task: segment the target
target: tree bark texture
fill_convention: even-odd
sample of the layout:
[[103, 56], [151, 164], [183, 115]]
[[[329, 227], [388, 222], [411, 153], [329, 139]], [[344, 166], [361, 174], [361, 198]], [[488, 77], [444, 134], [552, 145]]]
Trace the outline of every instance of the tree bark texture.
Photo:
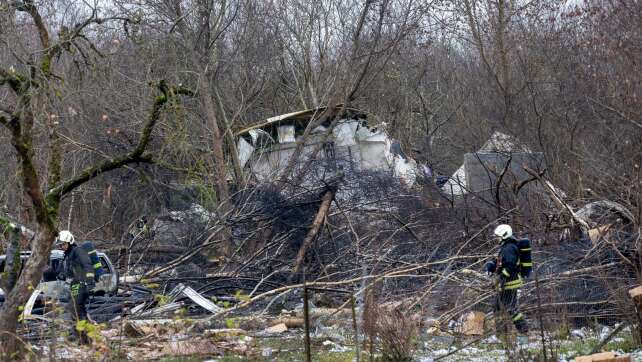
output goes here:
[[298, 251], [290, 279], [298, 274], [305, 256], [306, 251], [311, 243], [316, 239], [318, 232], [326, 217], [332, 201], [336, 192], [336, 188], [330, 186], [324, 193], [321, 200], [321, 203], [315, 217], [310, 229], [302, 243]]

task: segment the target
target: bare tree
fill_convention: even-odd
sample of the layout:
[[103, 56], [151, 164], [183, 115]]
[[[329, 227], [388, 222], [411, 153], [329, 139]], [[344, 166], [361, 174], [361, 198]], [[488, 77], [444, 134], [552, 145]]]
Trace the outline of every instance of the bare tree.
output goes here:
[[[42, 124], [50, 137], [44, 143], [34, 136], [40, 126], [39, 100], [53, 94], [61, 78], [55, 73], [55, 61], [72, 46], [81, 49], [79, 42], [88, 41], [83, 33], [93, 25], [115, 19], [99, 17], [96, 8], [91, 9], [90, 15], [70, 28], [62, 27], [56, 39], [52, 37], [38, 6], [32, 0], [13, 4], [15, 10], [28, 16], [37, 32], [40, 46], [32, 50], [31, 56], [34, 61], [25, 61], [17, 56], [15, 60], [17, 65], [0, 69], [0, 84], [10, 90], [12, 102], [2, 105], [0, 122], [9, 133], [21, 174], [20, 181], [29, 198], [35, 216], [36, 234], [31, 244], [31, 255], [15, 284], [14, 288], [8, 293], [0, 311], [0, 336], [3, 356], [13, 356], [19, 345], [15, 334], [20, 305], [24, 304], [41, 277], [58, 230], [59, 211], [62, 199], [76, 188], [104, 173], [133, 163], [150, 162], [152, 158], [146, 151], [153, 130], [159, 119], [163, 106], [171, 99], [182, 94], [192, 94], [184, 88], [169, 87], [163, 80], [157, 84], [159, 95], [154, 99], [146, 121], [142, 126], [138, 141], [133, 149], [124, 154], [112, 157], [95, 165], [87, 167], [74, 177], [63, 179], [61, 141], [56, 118], [49, 115]], [[36, 163], [35, 150], [42, 147], [47, 148], [48, 160], [46, 167], [42, 167]], [[3, 217], [3, 224], [8, 221]]]

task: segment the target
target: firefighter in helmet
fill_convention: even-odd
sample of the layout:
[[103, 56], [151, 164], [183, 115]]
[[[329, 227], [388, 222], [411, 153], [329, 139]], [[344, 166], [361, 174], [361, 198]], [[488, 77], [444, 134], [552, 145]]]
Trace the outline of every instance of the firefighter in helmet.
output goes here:
[[518, 289], [523, 285], [523, 277], [520, 268], [521, 263], [518, 242], [513, 236], [512, 228], [509, 225], [503, 224], [496, 227], [494, 231], [494, 235], [501, 244], [499, 253], [496, 259], [487, 263], [484, 268], [489, 275], [496, 274], [499, 280], [498, 287], [498, 293], [496, 298], [494, 307], [497, 330], [504, 334], [508, 329], [506, 322], [506, 315], [510, 317], [518, 332], [523, 335], [528, 334], [528, 325], [523, 315], [518, 308]]
[[85, 331], [83, 331], [80, 322], [88, 319], [86, 306], [89, 299], [89, 292], [94, 286], [94, 269], [91, 263], [89, 255], [85, 249], [77, 245], [75, 238], [71, 232], [67, 230], [59, 231], [56, 243], [64, 252], [65, 256], [62, 265], [62, 269], [58, 275], [58, 279], [70, 281], [70, 299], [68, 305], [68, 310], [74, 323], [72, 330], [72, 337], [77, 338], [81, 344], [89, 344], [89, 339]]

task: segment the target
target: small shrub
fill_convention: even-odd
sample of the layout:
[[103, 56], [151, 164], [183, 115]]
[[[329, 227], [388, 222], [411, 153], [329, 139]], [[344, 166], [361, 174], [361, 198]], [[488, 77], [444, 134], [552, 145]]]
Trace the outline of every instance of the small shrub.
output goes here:
[[398, 309], [392, 310], [384, 310], [380, 308], [380, 312], [376, 314], [376, 319], [372, 325], [374, 330], [372, 331], [380, 342], [382, 357], [382, 361], [413, 361], [412, 356], [417, 344], [418, 332], [418, 323]]

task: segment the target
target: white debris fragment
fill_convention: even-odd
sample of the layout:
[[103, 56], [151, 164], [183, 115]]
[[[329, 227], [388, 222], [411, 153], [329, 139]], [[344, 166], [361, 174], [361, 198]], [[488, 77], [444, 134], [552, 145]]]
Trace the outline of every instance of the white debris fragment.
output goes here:
[[586, 333], [584, 330], [580, 329], [574, 329], [576, 330], [572, 330], [570, 334], [571, 336], [579, 339], [583, 339], [586, 338]]
[[[303, 158], [313, 154], [322, 141], [324, 153], [336, 163], [349, 162], [351, 170], [368, 171], [389, 171], [407, 187], [412, 187], [417, 177], [417, 163], [399, 151], [399, 146], [382, 127], [376, 128], [367, 126], [362, 116], [349, 116], [344, 119], [338, 120], [332, 129], [330, 140], [318, 136], [328, 130], [325, 126], [319, 125], [312, 131], [301, 152]], [[279, 175], [295, 152], [294, 142], [300, 139], [295, 133], [297, 121], [304, 124], [312, 119], [317, 112], [306, 110], [270, 118], [262, 123], [236, 133], [239, 160], [242, 167], [248, 165], [252, 173], [261, 181], [269, 181]], [[275, 143], [270, 134], [278, 134], [278, 143]], [[251, 143], [246, 139], [247, 135], [251, 138]], [[304, 118], [308, 113], [311, 118]], [[346, 171], [347, 167], [339, 167]], [[397, 145], [393, 151], [393, 144]]]
[[261, 356], [264, 357], [271, 357], [273, 352], [271, 348], [267, 347], [268, 348], [264, 348], [261, 352]]
[[330, 352], [336, 352], [340, 353], [349, 351], [352, 350], [348, 347], [340, 345], [330, 340], [325, 340], [327, 341], [322, 342], [322, 345], [326, 347], [331, 347]]
[[255, 149], [255, 147], [254, 147], [242, 137], [239, 137], [239, 139], [237, 145], [238, 156], [241, 169], [242, 169], [250, 158]]

